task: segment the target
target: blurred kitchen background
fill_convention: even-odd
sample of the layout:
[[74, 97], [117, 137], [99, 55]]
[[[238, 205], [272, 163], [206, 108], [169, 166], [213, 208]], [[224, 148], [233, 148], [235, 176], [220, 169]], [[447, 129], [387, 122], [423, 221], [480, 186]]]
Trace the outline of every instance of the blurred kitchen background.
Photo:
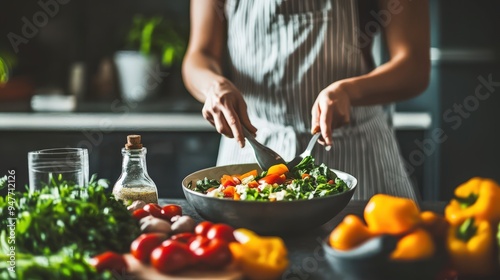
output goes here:
[[[127, 134], [141, 134], [148, 150], [147, 163], [150, 175], [156, 183], [161, 197], [182, 197], [180, 182], [189, 173], [215, 164], [220, 136], [200, 116], [202, 105], [189, 95], [183, 85], [180, 73], [180, 64], [189, 34], [189, 0], [163, 0], [64, 0], [16, 1], [10, 0], [0, 2], [0, 174], [16, 169], [17, 189], [23, 189], [28, 180], [27, 165], [27, 151], [55, 147], [82, 147], [90, 150], [90, 172], [114, 182], [121, 172], [121, 149], [125, 143]], [[493, 0], [475, 1], [431, 0], [432, 62], [431, 83], [421, 96], [392, 106], [395, 131], [411, 177], [425, 200], [446, 200], [451, 197], [453, 188], [473, 176], [490, 177], [500, 181], [500, 101], [500, 17], [496, 16], [500, 8], [500, 1]], [[373, 50], [377, 62], [382, 63], [388, 57], [379, 36]], [[374, 17], [374, 23], [383, 24]], [[223, 15], [218, 4], [215, 8]]]

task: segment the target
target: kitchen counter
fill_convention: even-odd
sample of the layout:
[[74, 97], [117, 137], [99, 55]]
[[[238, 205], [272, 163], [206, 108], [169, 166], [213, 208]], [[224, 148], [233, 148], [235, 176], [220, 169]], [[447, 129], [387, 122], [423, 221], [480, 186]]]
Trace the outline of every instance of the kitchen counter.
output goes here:
[[[283, 274], [282, 279], [306, 280], [319, 279], [342, 279], [332, 271], [324, 259], [321, 243], [343, 218], [348, 214], [354, 214], [362, 216], [363, 210], [367, 202], [365, 201], [358, 201], [352, 200], [342, 212], [321, 227], [299, 236], [284, 236], [283, 238], [288, 248], [290, 264], [288, 270]], [[185, 199], [160, 199], [160, 205], [171, 203], [177, 204], [182, 207], [184, 213], [192, 217], [199, 222], [203, 220], [188, 203]], [[422, 210], [431, 210], [439, 213], [443, 213], [446, 202], [436, 202], [424, 201], [421, 206]]]
[[131, 131], [135, 130], [148, 131], [215, 131], [211, 125], [201, 116], [201, 113], [0, 113], [0, 130], [9, 131], [76, 131], [89, 130], [112, 131]]
[[[216, 131], [202, 116], [201, 113], [148, 113], [126, 112], [118, 113], [70, 113], [66, 112], [52, 113], [45, 112], [35, 113], [0, 113], [0, 131], [76, 131], [89, 130], [112, 131], [128, 131], [140, 129], [142, 131]], [[396, 130], [426, 130], [430, 128], [432, 120], [429, 113], [423, 112], [398, 112], [393, 115], [392, 122]]]

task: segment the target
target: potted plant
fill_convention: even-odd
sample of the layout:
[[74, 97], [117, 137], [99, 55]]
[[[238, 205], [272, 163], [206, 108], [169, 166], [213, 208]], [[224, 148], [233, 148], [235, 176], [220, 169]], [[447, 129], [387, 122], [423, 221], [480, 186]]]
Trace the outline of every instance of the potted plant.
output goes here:
[[145, 17], [139, 14], [133, 18], [132, 26], [128, 33], [127, 38], [128, 51], [119, 51], [115, 53], [115, 62], [117, 69], [123, 99], [127, 102], [138, 102], [146, 100], [156, 95], [165, 76], [165, 70], [161, 71], [160, 69], [170, 69], [176, 62], [181, 61], [185, 51], [186, 43], [174, 28], [172, 23], [159, 16]]

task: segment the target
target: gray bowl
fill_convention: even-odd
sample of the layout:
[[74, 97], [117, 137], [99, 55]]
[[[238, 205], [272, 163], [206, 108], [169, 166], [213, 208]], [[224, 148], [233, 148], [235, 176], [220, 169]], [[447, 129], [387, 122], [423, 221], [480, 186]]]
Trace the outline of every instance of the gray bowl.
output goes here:
[[350, 189], [344, 193], [307, 200], [266, 202], [258, 201], [239, 201], [210, 197], [187, 188], [190, 181], [194, 187], [197, 181], [206, 177], [210, 179], [218, 179], [224, 174], [241, 174], [254, 169], [260, 170], [257, 164], [240, 164], [215, 167], [204, 169], [190, 174], [182, 181], [183, 191], [187, 200], [201, 217], [212, 222], [225, 223], [237, 228], [247, 228], [263, 235], [279, 235], [299, 233], [318, 227], [329, 221], [345, 208], [352, 197], [357, 185], [357, 179], [350, 174], [332, 169], [340, 179], [344, 180]]
[[372, 238], [357, 247], [347, 251], [342, 251], [332, 248], [328, 243], [328, 237], [323, 241], [322, 246], [325, 253], [325, 259], [338, 278], [349, 280], [351, 279], [356, 280], [366, 279], [375, 280], [398, 279], [418, 280], [427, 279], [436, 279], [438, 273], [440, 269], [444, 264], [444, 252], [439, 251], [433, 256], [426, 259], [410, 261], [400, 261], [390, 260], [389, 256], [397, 246], [398, 238], [390, 235], [381, 235]]

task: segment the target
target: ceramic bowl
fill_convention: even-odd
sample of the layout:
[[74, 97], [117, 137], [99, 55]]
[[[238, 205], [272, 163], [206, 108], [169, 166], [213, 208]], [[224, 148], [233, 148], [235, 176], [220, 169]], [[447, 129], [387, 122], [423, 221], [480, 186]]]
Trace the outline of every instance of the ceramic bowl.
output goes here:
[[382, 235], [370, 239], [358, 247], [348, 251], [342, 251], [332, 248], [328, 243], [328, 237], [322, 244], [325, 255], [325, 259], [335, 274], [344, 279], [355, 279], [359, 280], [366, 279], [374, 280], [391, 279], [407, 279], [412, 280], [435, 279], [436, 276], [443, 264], [443, 259], [437, 255], [423, 260], [407, 261], [396, 261], [389, 258], [390, 254], [396, 247], [398, 241], [395, 237], [387, 235]]
[[182, 182], [183, 191], [187, 200], [202, 218], [214, 222], [226, 223], [236, 228], [243, 227], [264, 235], [283, 235], [303, 232], [320, 226], [327, 222], [344, 209], [352, 197], [357, 185], [357, 179], [348, 173], [332, 169], [338, 177], [345, 181], [349, 188], [346, 192], [325, 197], [316, 198], [308, 200], [265, 202], [259, 201], [246, 201], [216, 198], [207, 196], [188, 188], [189, 183], [195, 185], [197, 181], [206, 177], [210, 179], [219, 178], [224, 174], [241, 174], [254, 169], [261, 170], [255, 163], [214, 167], [201, 170], [188, 175]]

